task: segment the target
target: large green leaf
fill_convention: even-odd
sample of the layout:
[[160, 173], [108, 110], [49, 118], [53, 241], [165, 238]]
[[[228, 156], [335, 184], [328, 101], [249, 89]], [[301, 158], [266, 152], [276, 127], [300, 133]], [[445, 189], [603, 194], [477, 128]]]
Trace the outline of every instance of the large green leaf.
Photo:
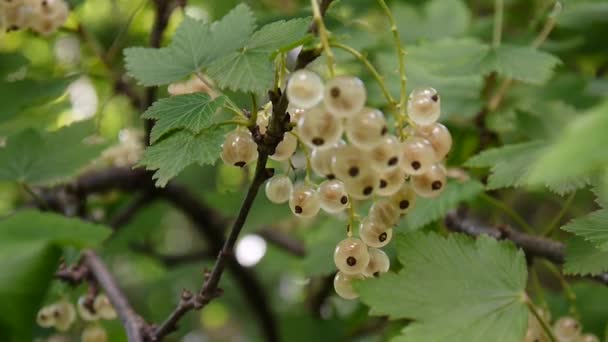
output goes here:
[[7, 81], [7, 76], [23, 67], [27, 66], [29, 63], [28, 59], [22, 55], [18, 53], [0, 53], [0, 81]]
[[527, 274], [524, 254], [509, 243], [500, 241], [482, 235], [476, 240], [461, 234], [452, 234], [445, 238], [433, 233], [416, 232], [397, 236], [398, 261], [404, 266], [398, 273], [388, 273], [377, 279], [369, 279], [356, 284], [362, 301], [371, 307], [371, 313], [377, 315], [388, 315], [391, 319], [404, 318], [414, 320], [403, 331], [397, 341], [445, 341], [458, 342], [483, 341], [514, 342], [521, 341], [526, 330], [528, 315], [524, 299]]
[[36, 105], [55, 99], [64, 93], [67, 87], [72, 80], [70, 77], [65, 79], [22, 80], [11, 82], [6, 82], [0, 79], [0, 102], [3, 106], [0, 106], [0, 123], [12, 118], [19, 113], [25, 108], [29, 106]]
[[6, 147], [0, 149], [0, 180], [9, 181], [16, 181], [34, 184], [41, 184], [48, 185], [63, 181], [74, 175], [101, 153], [105, 145], [85, 143], [84, 139], [92, 133], [93, 122], [80, 122], [53, 132], [40, 132], [29, 129], [8, 137]]
[[441, 218], [448, 212], [454, 209], [462, 202], [470, 200], [474, 198], [480, 193], [484, 191], [484, 186], [477, 181], [473, 180], [462, 183], [458, 182], [448, 182], [444, 192], [438, 198], [428, 199], [418, 197], [414, 209], [406, 216], [402, 224], [409, 230], [414, 230], [425, 226], [432, 222]]
[[[491, 190], [508, 187], [517, 187], [529, 185], [534, 185], [529, 178], [531, 170], [535, 163], [546, 151], [547, 145], [544, 141], [533, 141], [529, 142], [502, 146], [502, 147], [489, 149], [482, 152], [468, 160], [465, 165], [469, 167], [478, 168], [490, 168], [491, 173], [488, 179], [487, 188]], [[558, 194], [562, 194], [570, 192], [587, 185], [587, 178], [578, 178], [570, 177], [563, 179], [555, 180], [547, 179], [543, 179], [541, 184], [545, 185]]]
[[196, 163], [200, 165], [213, 164], [218, 159], [224, 137], [227, 131], [225, 126], [212, 126], [198, 134], [193, 134], [188, 131], [184, 130], [176, 132], [157, 142], [146, 149], [142, 158], [139, 163], [140, 166], [144, 166], [149, 170], [156, 170], [153, 177], [156, 181], [157, 186], [164, 187], [170, 179], [174, 177], [189, 165]]
[[572, 275], [597, 275], [604, 272], [608, 272], [608, 251], [602, 251], [595, 247], [591, 242], [579, 237], [574, 237], [568, 241], [566, 252], [566, 258], [564, 266], [564, 273]]
[[588, 114], [575, 118], [555, 141], [549, 145], [546, 151], [532, 162], [529, 178], [530, 183], [557, 182], [584, 177], [591, 172], [604, 168], [608, 165], [608, 154], [603, 147], [608, 145], [608, 107], [608, 101], [592, 109]]
[[434, 40], [447, 37], [455, 37], [463, 35], [469, 27], [470, 19], [470, 12], [465, 3], [460, 0], [434, 0], [426, 2], [422, 9], [396, 2], [392, 9], [393, 14], [397, 19], [397, 26], [400, 34], [403, 40], [409, 43], [421, 40]]
[[569, 223], [561, 228], [562, 229], [581, 237], [590, 242], [599, 249], [603, 251], [608, 251], [608, 209], [602, 209], [588, 215], [574, 219]]
[[91, 223], [75, 218], [70, 218], [50, 212], [41, 212], [33, 210], [22, 210], [6, 218], [0, 220], [0, 239], [4, 242], [18, 243], [27, 242], [44, 242], [61, 246], [70, 246], [79, 248], [94, 247], [99, 244], [110, 235], [111, 230], [104, 226]]
[[482, 62], [480, 67], [483, 73], [489, 73], [494, 71], [501, 75], [512, 78], [516, 80], [537, 84], [541, 84], [547, 81], [553, 74], [553, 69], [561, 62], [558, 58], [552, 55], [530, 47], [510, 45], [501, 45], [490, 49]]
[[157, 140], [173, 130], [186, 129], [195, 134], [197, 134], [215, 124], [226, 118], [225, 114], [221, 109], [225, 102], [225, 97], [221, 96], [215, 99], [211, 99], [208, 95], [199, 93], [176, 96], [162, 99], [154, 103], [142, 116], [144, 118], [157, 120], [151, 132], [151, 143], [157, 142]]

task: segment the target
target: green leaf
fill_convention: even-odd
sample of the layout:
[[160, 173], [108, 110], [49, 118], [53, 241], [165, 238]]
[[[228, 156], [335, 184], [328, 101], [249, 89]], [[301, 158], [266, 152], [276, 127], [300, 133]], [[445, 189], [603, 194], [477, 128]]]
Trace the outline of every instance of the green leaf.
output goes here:
[[608, 251], [602, 251], [595, 247], [591, 242], [579, 237], [574, 237], [568, 241], [566, 252], [566, 258], [564, 266], [564, 273], [572, 275], [596, 275], [608, 271]]
[[210, 164], [213, 165], [218, 158], [221, 150], [221, 145], [227, 131], [226, 126], [212, 126], [196, 135], [184, 130], [176, 132], [157, 142], [145, 150], [143, 156], [138, 165], [145, 166], [147, 170], [156, 170], [152, 178], [156, 180], [156, 185], [160, 187], [164, 187], [170, 179], [179, 174], [183, 169], [192, 164], [196, 163], [200, 165]]
[[574, 219], [566, 225], [560, 228], [581, 237], [590, 242], [596, 247], [603, 251], [608, 251], [608, 209], [601, 209], [585, 216]]
[[481, 64], [480, 68], [485, 73], [489, 73], [494, 71], [501, 75], [521, 81], [536, 84], [543, 84], [553, 75], [553, 71], [556, 66], [561, 63], [557, 57], [530, 47], [507, 45], [504, 44], [490, 49]]
[[144, 118], [157, 120], [151, 132], [151, 143], [155, 142], [160, 138], [174, 130], [187, 129], [195, 135], [226, 118], [224, 111], [221, 110], [226, 100], [223, 96], [212, 99], [207, 94], [198, 93], [193, 94], [181, 95], [162, 99], [154, 103], [142, 116]]
[[0, 102], [2, 105], [0, 108], [0, 122], [8, 120], [18, 114], [27, 107], [40, 104], [54, 99], [62, 95], [69, 84], [74, 79], [68, 78], [66, 79], [27, 80], [22, 80], [11, 82], [0, 81]]
[[226, 88], [237, 91], [262, 93], [270, 88], [274, 79], [273, 70], [273, 64], [268, 58], [267, 54], [254, 50], [243, 50], [245, 51], [235, 52], [211, 65], [208, 70], [209, 75], [217, 82], [220, 88]]
[[211, 25], [186, 16], [176, 31], [172, 42], [168, 47], [159, 49], [138, 47], [125, 49], [125, 57], [126, 67], [130, 74], [138, 80], [143, 86], [150, 86], [166, 84], [176, 81], [199, 70], [214, 60], [227, 54], [242, 46], [244, 42], [254, 29], [254, 17], [248, 6], [242, 4], [236, 7], [221, 20]]
[[[534, 184], [529, 181], [530, 169], [538, 159], [546, 151], [546, 143], [542, 141], [533, 141], [524, 143], [514, 144], [486, 150], [468, 160], [465, 164], [467, 167], [478, 168], [490, 168], [491, 173], [488, 179], [488, 183], [487, 188], [491, 190], [508, 187], [519, 187]], [[548, 187], [553, 191], [561, 195], [585, 186], [587, 183], [587, 179], [568, 178], [555, 181], [544, 179], [542, 184]]]
[[53, 279], [60, 255], [59, 249], [42, 242], [37, 242], [13, 244], [2, 240], [0, 250], [0, 267], [5, 271], [0, 273], [0, 340], [10, 342], [31, 341], [34, 329], [36, 313], [42, 304], [48, 287]]
[[416, 42], [420, 40], [434, 40], [447, 37], [453, 37], [462, 36], [468, 29], [470, 22], [470, 12], [465, 3], [460, 0], [433, 0], [428, 2], [420, 9], [400, 3], [396, 3], [392, 10], [393, 14], [397, 19], [397, 26], [402, 39], [406, 42]]
[[428, 199], [418, 197], [414, 209], [406, 216], [402, 224], [409, 230], [415, 230], [423, 227], [434, 221], [444, 217], [447, 212], [456, 208], [459, 203], [473, 199], [480, 193], [484, 191], [484, 186], [477, 181], [473, 180], [462, 183], [458, 182], [448, 182], [445, 190], [438, 198]]
[[8, 76], [13, 73], [17, 71], [21, 68], [27, 66], [29, 63], [28, 59], [21, 54], [17, 53], [0, 53], [0, 81], [6, 81]]
[[0, 180], [22, 182], [39, 185], [51, 185], [69, 179], [99, 155], [105, 146], [101, 144], [94, 145], [84, 142], [85, 138], [92, 132], [93, 122], [80, 122], [53, 132], [40, 132], [30, 129], [21, 132], [8, 138], [5, 148], [0, 149]]
[[405, 328], [397, 341], [449, 341], [453, 342], [486, 341], [514, 342], [522, 340], [527, 326], [528, 314], [524, 303], [527, 274], [524, 254], [509, 242], [501, 242], [486, 236], [481, 236], [476, 240], [461, 234], [450, 234], [446, 239], [435, 233], [416, 232], [399, 235], [396, 240], [399, 261], [404, 266], [399, 273], [388, 273], [379, 278], [366, 280], [355, 285], [361, 296], [361, 300], [371, 307], [371, 313], [375, 315], [387, 315], [393, 319], [410, 319], [414, 321]]
[[608, 101], [596, 107], [586, 114], [575, 118], [555, 141], [549, 145], [546, 151], [535, 160], [531, 167], [529, 182], [537, 184], [543, 182], [561, 182], [567, 179], [574, 179], [586, 176], [591, 172], [608, 166], [608, 154], [603, 147], [608, 144], [608, 108]]
[[253, 34], [245, 45], [245, 50], [254, 50], [268, 54], [271, 56], [277, 51], [291, 48], [306, 36], [310, 19], [308, 18], [299, 18], [286, 21], [283, 20], [271, 23], [264, 26]]
[[9, 241], [13, 243], [24, 242], [44, 242], [61, 246], [70, 246], [78, 248], [93, 247], [97, 246], [111, 234], [111, 230], [105, 226], [94, 224], [75, 218], [70, 218], [50, 212], [41, 212], [33, 210], [23, 210], [0, 221], [0, 239], [4, 242]]

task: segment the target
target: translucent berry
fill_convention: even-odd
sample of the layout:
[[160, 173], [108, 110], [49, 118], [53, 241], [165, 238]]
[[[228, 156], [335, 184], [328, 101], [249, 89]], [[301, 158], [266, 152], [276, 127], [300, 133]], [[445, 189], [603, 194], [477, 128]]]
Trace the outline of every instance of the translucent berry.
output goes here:
[[239, 167], [243, 167], [249, 163], [257, 159], [258, 155], [257, 146], [248, 130], [238, 129], [227, 134], [222, 147], [221, 157], [225, 164]]
[[560, 318], [554, 323], [553, 327], [553, 331], [559, 341], [568, 342], [576, 342], [580, 336], [582, 328], [579, 322], [575, 319], [571, 317], [566, 316]]
[[265, 188], [265, 192], [267, 197], [271, 202], [279, 204], [287, 202], [290, 198], [293, 190], [293, 185], [291, 180], [288, 176], [284, 175], [275, 175], [267, 181]]
[[346, 123], [346, 134], [350, 143], [361, 149], [369, 150], [380, 144], [382, 142], [383, 138], [388, 132], [386, 121], [381, 111], [367, 107], [357, 113], [349, 117]]
[[523, 342], [539, 342], [544, 341], [543, 338], [544, 337], [542, 331], [536, 329], [529, 326], [524, 337]]
[[419, 175], [425, 173], [437, 159], [435, 155], [435, 152], [430, 142], [424, 138], [418, 137], [410, 137], [402, 144], [402, 166], [407, 174], [414, 175]]
[[337, 213], [343, 211], [347, 207], [349, 202], [348, 195], [345, 189], [345, 186], [343, 182], [338, 180], [329, 180], [322, 182], [318, 189], [319, 196], [320, 200], [320, 205], [323, 210], [329, 213]]
[[431, 125], [426, 127], [421, 127], [417, 129], [417, 135], [421, 136], [428, 140], [431, 144], [435, 152], [436, 161], [441, 161], [446, 157], [450, 150], [452, 146], [452, 137], [447, 127], [440, 123], [435, 123]]
[[380, 173], [379, 178], [379, 185], [375, 193], [382, 196], [390, 196], [396, 193], [402, 186], [405, 182], [406, 175], [404, 170], [401, 168], [396, 168]]
[[439, 95], [435, 89], [428, 87], [424, 88], [416, 88], [410, 95], [407, 108], [409, 118], [416, 124], [422, 126], [426, 126], [436, 122], [440, 115], [440, 100]]
[[83, 320], [86, 321], [95, 321], [99, 319], [100, 318], [98, 313], [92, 308], [86, 305], [86, 298], [85, 296], [81, 296], [78, 300], [77, 305], [77, 309], [78, 313]]
[[390, 261], [387, 255], [382, 250], [375, 248], [369, 248], [369, 252], [370, 258], [367, 268], [363, 272], [364, 276], [369, 277], [378, 277], [381, 273], [385, 273], [389, 270], [390, 266]]
[[369, 173], [372, 173], [371, 167], [369, 161], [369, 154], [351, 145], [343, 145], [336, 148], [332, 160], [331, 167], [334, 175], [338, 178], [344, 181], [355, 180]]
[[389, 228], [385, 225], [379, 221], [366, 217], [361, 223], [359, 229], [359, 236], [361, 239], [367, 246], [375, 248], [380, 248], [385, 246], [391, 241], [392, 237], [392, 228]]
[[363, 174], [358, 176], [356, 179], [344, 181], [345, 187], [348, 194], [353, 198], [358, 200], [362, 200], [370, 198], [375, 192], [379, 185], [379, 175], [375, 172], [364, 172]]
[[0, 8], [6, 9], [21, 6], [25, 5], [23, 0], [0, 0]]
[[324, 102], [327, 109], [333, 114], [339, 117], [346, 117], [354, 114], [360, 111], [363, 107], [367, 99], [367, 95], [365, 87], [363, 83], [359, 78], [350, 76], [338, 76], [327, 82], [325, 89]]
[[301, 108], [293, 107], [292, 108], [291, 103], [287, 110], [290, 116], [290, 122], [295, 123], [297, 123], [304, 114], [305, 112], [305, 110]]
[[335, 145], [327, 149], [313, 149], [311, 153], [311, 168], [317, 175], [331, 179], [335, 178], [332, 168], [332, 160], [338, 146], [344, 146], [345, 144], [342, 140]]
[[306, 111], [298, 122], [297, 129], [302, 140], [310, 147], [320, 149], [326, 149], [336, 144], [342, 136], [343, 128], [342, 122], [337, 118], [320, 106], [319, 106]]
[[320, 202], [318, 192], [311, 186], [304, 184], [300, 184], [295, 187], [289, 199], [289, 205], [292, 211], [296, 216], [303, 217], [314, 217], [319, 212], [320, 208]]
[[297, 139], [294, 135], [289, 133], [285, 133], [281, 142], [277, 146], [274, 154], [270, 155], [269, 158], [279, 161], [283, 161], [288, 159], [295, 153], [297, 146]]
[[72, 325], [76, 319], [76, 311], [73, 304], [65, 300], [62, 300], [53, 305], [52, 306], [53, 310], [53, 314], [55, 318], [55, 328], [59, 331], [63, 332], [69, 330]]
[[390, 228], [397, 224], [400, 216], [400, 211], [397, 205], [390, 199], [383, 198], [375, 201], [369, 209], [368, 218], [374, 222], [386, 228]]
[[334, 253], [334, 261], [339, 271], [349, 275], [362, 273], [365, 268], [366, 268], [369, 261], [369, 254], [366, 245], [360, 239], [352, 238], [346, 238], [338, 243]]
[[47, 328], [54, 326], [56, 322], [54, 314], [54, 309], [52, 305], [50, 306], [46, 306], [40, 309], [37, 314], [36, 321], [38, 325], [42, 327]]
[[582, 335], [577, 341], [578, 342], [600, 342], [600, 340], [596, 335], [592, 334], [584, 334], [586, 335]]
[[446, 169], [440, 162], [432, 165], [428, 171], [421, 175], [412, 176], [411, 181], [412, 187], [416, 193], [418, 195], [425, 198], [432, 198], [438, 196], [444, 189], [446, 185]]
[[403, 215], [410, 211], [415, 205], [416, 197], [416, 193], [409, 183], [405, 182], [398, 192], [391, 196], [390, 201], [395, 204], [399, 211], [401, 215]]
[[117, 318], [117, 314], [113, 306], [105, 294], [99, 294], [95, 299], [94, 304], [94, 308], [101, 318], [108, 320], [112, 320]]
[[345, 299], [354, 299], [359, 296], [353, 288], [352, 283], [353, 280], [359, 280], [364, 279], [363, 275], [358, 274], [352, 275], [345, 274], [341, 272], [337, 272], [334, 278], [334, 288], [337, 294], [341, 297]]
[[300, 108], [306, 109], [314, 107], [323, 99], [324, 87], [322, 80], [317, 74], [309, 70], [301, 69], [291, 74], [287, 83], [286, 91], [289, 102]]
[[389, 134], [383, 138], [380, 144], [373, 148], [370, 152], [372, 167], [379, 171], [383, 171], [399, 167], [402, 154], [402, 145], [398, 138]]
[[260, 133], [262, 134], [266, 134], [269, 122], [269, 118], [265, 113], [263, 110], [260, 110], [256, 119], [256, 123], [259, 128]]
[[102, 327], [98, 325], [90, 325], [85, 328], [82, 333], [81, 338], [82, 342], [107, 342], [108, 338], [106, 330]]

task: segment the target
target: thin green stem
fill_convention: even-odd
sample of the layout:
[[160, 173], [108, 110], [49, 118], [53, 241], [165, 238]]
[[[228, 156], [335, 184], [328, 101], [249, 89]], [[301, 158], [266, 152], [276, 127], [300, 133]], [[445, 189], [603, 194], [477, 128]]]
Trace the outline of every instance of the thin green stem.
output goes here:
[[335, 59], [329, 43], [329, 33], [326, 28], [324, 24], [322, 15], [317, 0], [311, 0], [311, 4], [313, 11], [313, 19], [316, 24], [317, 29], [318, 33], [327, 62], [327, 65], [330, 78], [333, 78], [335, 74], [334, 65], [334, 61]]
[[407, 78], [405, 72], [405, 52], [402, 46], [401, 40], [395, 20], [389, 8], [384, 0], [376, 0], [384, 12], [389, 21], [391, 30], [396, 48], [399, 65], [400, 83], [400, 99], [398, 107], [400, 115], [399, 119], [396, 124], [398, 133], [402, 130], [405, 117], [405, 105], [407, 98], [406, 92]]
[[557, 267], [552, 263], [544, 259], [541, 260], [541, 261], [547, 270], [559, 281], [565, 296], [569, 303], [570, 308], [569, 309], [570, 313], [575, 316], [578, 316], [576, 306], [576, 295], [573, 291], [565, 278]]
[[557, 342], [557, 339], [553, 333], [553, 332], [550, 326], [538, 312], [537, 309], [530, 299], [526, 297], [525, 301], [524, 301], [527, 306], [529, 310], [535, 317], [538, 321], [551, 342]]
[[25, 192], [29, 194], [38, 205], [40, 207], [44, 209], [49, 209], [47, 204], [45, 200], [36, 193], [27, 183], [23, 182], [19, 182], [19, 185], [23, 188]]
[[550, 236], [554, 229], [558, 227], [559, 224], [569, 210], [572, 204], [576, 194], [575, 190], [574, 192], [573, 192], [569, 195], [561, 209], [558, 213], [546, 228], [543, 230], [542, 235], [545, 236]]
[[541, 285], [536, 269], [530, 267], [530, 272], [532, 285], [534, 289], [534, 292], [538, 297], [543, 306], [546, 308], [548, 305], [545, 297], [544, 290]]
[[534, 229], [526, 222], [526, 220], [517, 213], [506, 204], [502, 201], [491, 196], [486, 193], [483, 193], [479, 196], [488, 203], [494, 206], [502, 211], [520, 226], [522, 229], [528, 233], [533, 233]]
[[349, 197], [349, 204], [348, 208], [349, 216], [349, 222], [347, 228], [347, 236], [352, 238], [354, 226], [356, 223], [356, 215], [355, 204], [351, 196], [347, 196]]
[[249, 126], [251, 127], [255, 126], [257, 122], [258, 110], [258, 106], [257, 99], [256, 95], [252, 92], [251, 94], [250, 92], [252, 106], [251, 111], [251, 113], [249, 121]]
[[244, 119], [248, 120], [248, 118], [239, 110], [235, 108], [234, 107], [234, 106], [229, 103], [225, 105], [224, 104], [223, 108], [231, 112], [241, 118]]
[[504, 8], [504, 0], [495, 0], [494, 20], [493, 35], [492, 45], [497, 48], [501, 44], [503, 24]]
[[396, 121], [399, 121], [398, 103], [392, 96], [390, 93], [382, 75], [381, 75], [367, 57], [357, 50], [345, 44], [340, 43], [336, 42], [332, 42], [330, 46], [341, 49], [351, 54], [357, 59], [365, 66], [375, 79], [380, 87], [383, 94], [386, 99], [394, 112]]

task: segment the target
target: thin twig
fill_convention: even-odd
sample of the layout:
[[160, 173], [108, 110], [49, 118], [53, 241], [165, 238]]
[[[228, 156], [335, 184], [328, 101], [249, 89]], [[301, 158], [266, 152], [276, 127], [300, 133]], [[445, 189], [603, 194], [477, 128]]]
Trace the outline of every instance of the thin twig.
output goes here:
[[495, 0], [494, 11], [494, 17], [493, 38], [492, 43], [493, 47], [497, 47], [501, 44], [503, 24], [504, 2], [503, 0]]
[[523, 229], [529, 233], [533, 233], [534, 229], [516, 212], [511, 208], [503, 202], [496, 198], [491, 196], [486, 193], [482, 193], [480, 196], [483, 200], [501, 210]]
[[557, 339], [554, 334], [551, 328], [548, 324], [546, 320], [540, 315], [537, 309], [529, 298], [526, 297], [524, 302], [527, 306], [529, 310], [535, 317], [540, 324], [545, 333], [551, 342], [557, 342]]
[[559, 212], [543, 231], [541, 235], [546, 236], [550, 236], [553, 231], [557, 227], [568, 211], [576, 195], [576, 191], [573, 191], [569, 196]]

